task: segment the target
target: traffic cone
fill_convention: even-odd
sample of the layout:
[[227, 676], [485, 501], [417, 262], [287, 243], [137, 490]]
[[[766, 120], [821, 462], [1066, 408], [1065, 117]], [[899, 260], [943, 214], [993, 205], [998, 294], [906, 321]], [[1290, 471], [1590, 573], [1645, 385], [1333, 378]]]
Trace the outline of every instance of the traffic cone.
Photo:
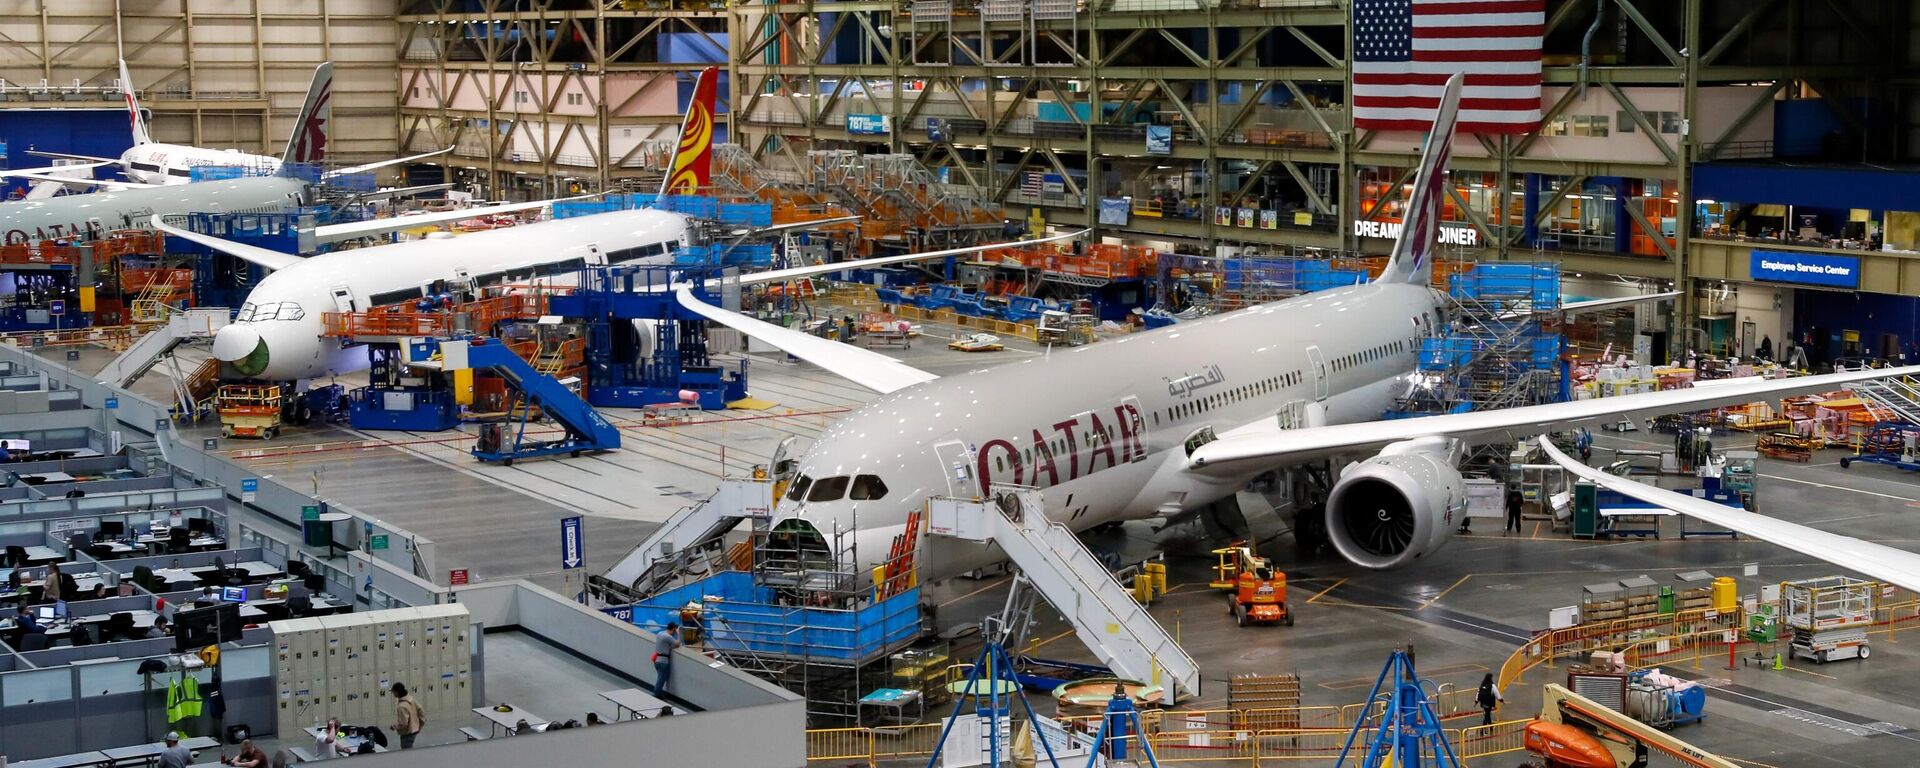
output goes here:
[[1780, 652], [1776, 651], [1772, 668], [1775, 670], [1783, 670], [1784, 666]]

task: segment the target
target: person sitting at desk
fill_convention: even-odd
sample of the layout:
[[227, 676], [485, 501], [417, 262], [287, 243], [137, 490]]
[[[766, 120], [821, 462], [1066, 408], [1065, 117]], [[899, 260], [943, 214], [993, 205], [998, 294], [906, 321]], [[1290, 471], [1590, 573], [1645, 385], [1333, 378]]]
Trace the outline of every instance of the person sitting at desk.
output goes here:
[[172, 631], [165, 616], [156, 616], [153, 624], [144, 637], [151, 639], [172, 636]]
[[202, 593], [193, 601], [196, 608], [217, 605], [220, 601], [212, 586], [203, 587]]
[[586, 727], [592, 727], [599, 726], [604, 724], [597, 712], [588, 712], [587, 714], [585, 723]]
[[222, 758], [222, 762], [236, 768], [267, 768], [271, 764], [268, 757], [250, 738], [241, 742], [239, 755], [229, 758]]
[[194, 762], [191, 751], [179, 743], [181, 737], [178, 732], [169, 732], [165, 738], [165, 747], [157, 756], [157, 768], [186, 768]]
[[97, 600], [106, 598], [108, 595], [108, 588], [103, 581], [95, 586], [87, 599]]
[[328, 720], [324, 731], [316, 737], [313, 751], [317, 759], [328, 759], [342, 756], [345, 752], [340, 742], [343, 736], [340, 720], [336, 717], [332, 717]]

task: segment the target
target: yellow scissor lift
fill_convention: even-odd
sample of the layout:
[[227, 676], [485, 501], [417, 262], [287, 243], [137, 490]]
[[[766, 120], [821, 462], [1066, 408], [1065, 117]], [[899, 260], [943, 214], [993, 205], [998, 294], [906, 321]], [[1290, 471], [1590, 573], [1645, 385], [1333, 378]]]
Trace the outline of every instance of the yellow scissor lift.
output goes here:
[[223, 437], [247, 437], [269, 440], [279, 435], [284, 415], [281, 386], [269, 384], [225, 384], [220, 387], [215, 396], [215, 407], [221, 421], [221, 433]]

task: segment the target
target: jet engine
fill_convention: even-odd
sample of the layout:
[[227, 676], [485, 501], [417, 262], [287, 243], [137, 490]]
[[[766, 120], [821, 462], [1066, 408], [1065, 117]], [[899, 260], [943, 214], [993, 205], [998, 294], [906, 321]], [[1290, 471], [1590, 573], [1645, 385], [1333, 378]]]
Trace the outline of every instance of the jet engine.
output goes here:
[[1466, 512], [1465, 486], [1450, 451], [1433, 446], [1396, 444], [1371, 459], [1347, 466], [1329, 495], [1326, 505], [1328, 535], [1336, 549], [1351, 562], [1374, 570], [1403, 566], [1438, 549], [1451, 535]]

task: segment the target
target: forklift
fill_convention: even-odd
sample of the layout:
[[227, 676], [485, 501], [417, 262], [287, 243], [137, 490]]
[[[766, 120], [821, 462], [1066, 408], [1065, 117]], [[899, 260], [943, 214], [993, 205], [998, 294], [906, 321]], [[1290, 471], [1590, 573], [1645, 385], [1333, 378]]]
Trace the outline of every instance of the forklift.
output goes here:
[[1294, 625], [1294, 618], [1286, 602], [1286, 576], [1274, 570], [1269, 560], [1256, 554], [1246, 541], [1236, 541], [1228, 546], [1212, 551], [1218, 558], [1215, 578], [1209, 586], [1227, 592], [1231, 613], [1240, 627], [1256, 623]]

